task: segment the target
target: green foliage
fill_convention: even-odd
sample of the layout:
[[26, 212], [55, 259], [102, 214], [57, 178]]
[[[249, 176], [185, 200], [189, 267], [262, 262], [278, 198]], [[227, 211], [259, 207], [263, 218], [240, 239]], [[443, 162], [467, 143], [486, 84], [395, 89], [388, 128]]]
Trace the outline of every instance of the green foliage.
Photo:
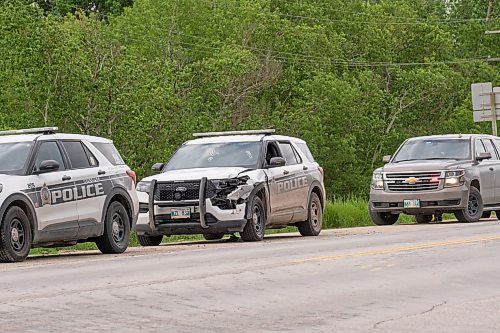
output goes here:
[[[367, 196], [372, 170], [381, 164], [381, 156], [392, 153], [403, 140], [410, 136], [456, 132], [489, 132], [489, 125], [472, 123], [470, 83], [488, 81], [500, 84], [499, 63], [454, 60], [500, 56], [500, 35], [484, 35], [487, 1], [334, 0], [323, 2], [312, 0], [109, 0], [64, 0], [42, 1], [6, 0], [0, 3], [0, 125], [3, 129], [57, 125], [64, 131], [106, 136], [113, 139], [127, 162], [141, 177], [149, 174], [152, 163], [166, 160], [193, 132], [274, 127], [281, 134], [298, 136], [307, 140], [316, 159], [325, 169], [329, 197]], [[495, 8], [491, 29], [500, 29], [498, 12]]]

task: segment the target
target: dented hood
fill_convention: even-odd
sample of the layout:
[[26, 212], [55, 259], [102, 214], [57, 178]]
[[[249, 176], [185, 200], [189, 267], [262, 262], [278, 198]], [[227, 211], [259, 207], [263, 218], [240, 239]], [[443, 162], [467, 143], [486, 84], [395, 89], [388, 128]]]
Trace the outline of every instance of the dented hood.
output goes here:
[[161, 181], [173, 181], [194, 180], [198, 180], [204, 177], [207, 177], [207, 179], [218, 179], [233, 178], [246, 173], [239, 174], [242, 172], [250, 169], [239, 167], [217, 167], [215, 168], [205, 168], [185, 169], [166, 171], [166, 172], [143, 179], [145, 181], [150, 181], [154, 179]]

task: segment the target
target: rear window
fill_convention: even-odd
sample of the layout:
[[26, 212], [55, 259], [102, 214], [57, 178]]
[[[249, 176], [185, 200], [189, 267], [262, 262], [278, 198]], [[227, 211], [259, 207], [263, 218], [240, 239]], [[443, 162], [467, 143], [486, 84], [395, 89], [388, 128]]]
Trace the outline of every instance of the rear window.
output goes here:
[[305, 156], [309, 162], [315, 162], [315, 160], [306, 143], [295, 143], [296, 145], [299, 149]]
[[106, 143], [94, 142], [93, 144], [108, 160], [111, 164], [116, 165], [123, 165], [125, 164], [119, 153], [115, 147], [112, 143]]

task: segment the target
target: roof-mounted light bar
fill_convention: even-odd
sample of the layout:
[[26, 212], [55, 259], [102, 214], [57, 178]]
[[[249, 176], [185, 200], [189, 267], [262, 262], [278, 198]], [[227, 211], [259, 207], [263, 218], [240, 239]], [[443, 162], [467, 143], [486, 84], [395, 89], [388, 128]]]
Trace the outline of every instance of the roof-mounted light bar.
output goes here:
[[262, 130], [254, 130], [238, 131], [216, 132], [198, 133], [194, 133], [193, 136], [199, 138], [207, 137], [222, 136], [246, 135], [270, 135], [274, 133], [275, 133], [275, 129], [264, 129]]
[[42, 127], [42, 128], [22, 129], [18, 130], [0, 131], [0, 135], [7, 135], [26, 134], [54, 134], [57, 130], [58, 132], [58, 127]]

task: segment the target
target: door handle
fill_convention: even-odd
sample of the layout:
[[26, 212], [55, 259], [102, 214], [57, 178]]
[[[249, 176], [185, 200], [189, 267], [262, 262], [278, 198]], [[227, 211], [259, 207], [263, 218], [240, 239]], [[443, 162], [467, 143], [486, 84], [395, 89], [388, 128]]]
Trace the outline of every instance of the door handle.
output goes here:
[[308, 167], [304, 165], [303, 168], [303, 170], [308, 170]]
[[62, 181], [66, 181], [71, 180], [71, 177], [66, 175], [65, 174], [62, 178]]
[[289, 174], [289, 171], [287, 170], [283, 170], [283, 174], [285, 175]]
[[102, 175], [106, 174], [106, 171], [102, 170], [99, 170], [98, 173], [98, 175]]
[[490, 172], [491, 171], [494, 171], [494, 168], [493, 167], [489, 167]]

